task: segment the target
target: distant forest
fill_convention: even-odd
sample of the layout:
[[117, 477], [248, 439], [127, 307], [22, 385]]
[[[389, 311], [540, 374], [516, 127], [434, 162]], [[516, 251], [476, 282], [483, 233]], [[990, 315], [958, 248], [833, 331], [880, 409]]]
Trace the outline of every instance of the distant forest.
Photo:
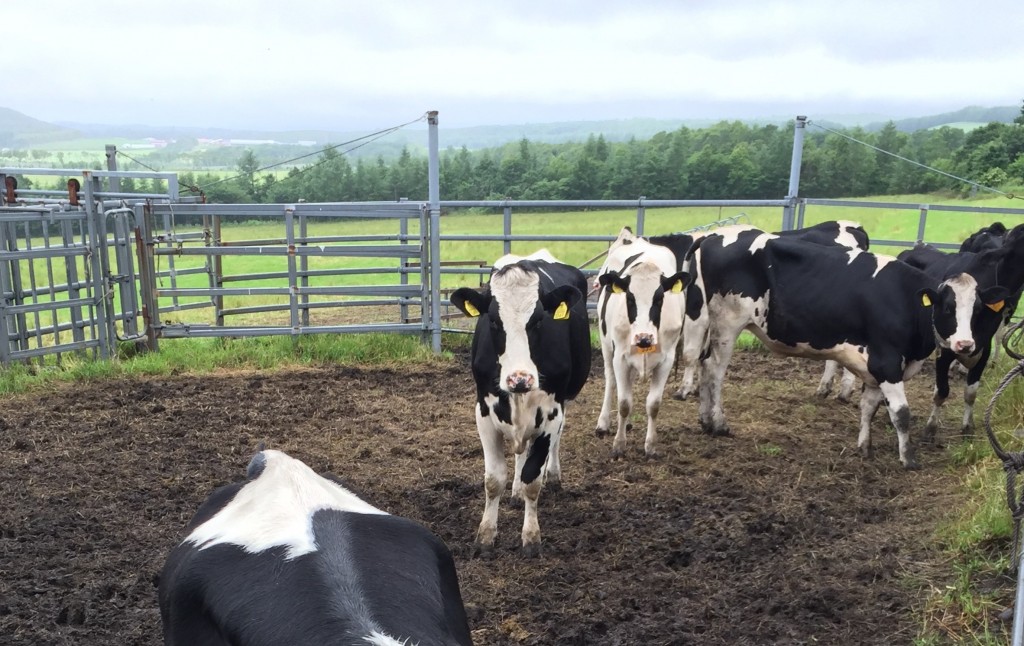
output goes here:
[[[441, 151], [440, 192], [442, 200], [565, 199], [776, 199], [786, 196], [793, 140], [792, 127], [748, 125], [735, 120], [697, 129], [683, 127], [645, 139], [611, 143], [599, 135], [577, 143], [538, 143], [525, 138], [504, 146], [471, 151], [464, 147]], [[944, 189], [967, 194], [970, 185], [922, 167], [926, 166], [994, 188], [1024, 186], [1024, 107], [1013, 123], [992, 122], [968, 132], [950, 126], [902, 133], [891, 121], [879, 130], [807, 127], [799, 194], [820, 198], [933, 192]], [[246, 150], [232, 173], [180, 173], [181, 185], [199, 188], [213, 203], [358, 201], [427, 200], [427, 158], [404, 147], [396, 157], [352, 160], [329, 147], [306, 166], [292, 168], [286, 175], [260, 171], [264, 165], [253, 150]], [[152, 187], [128, 181], [126, 190], [150, 191]], [[909, 163], [880, 151], [890, 152], [920, 164]], [[122, 169], [141, 169], [124, 163]]]

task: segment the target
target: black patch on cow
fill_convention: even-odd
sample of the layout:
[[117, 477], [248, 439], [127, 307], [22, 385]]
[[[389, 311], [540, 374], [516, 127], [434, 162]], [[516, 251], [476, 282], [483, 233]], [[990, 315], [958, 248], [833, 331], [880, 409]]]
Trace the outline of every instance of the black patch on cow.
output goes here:
[[642, 252], [628, 257], [625, 261], [623, 265], [619, 270], [619, 274], [624, 274], [638, 259], [645, 254]]
[[535, 421], [535, 428], [538, 429], [542, 426], [544, 418], [543, 411], [539, 406], [536, 410]]
[[527, 458], [523, 466], [521, 474], [521, 479], [524, 484], [528, 484], [534, 481], [540, 474], [548, 455], [550, 444], [550, 435], [547, 433], [541, 433], [532, 443], [529, 450]]
[[498, 402], [495, 404], [493, 409], [496, 417], [501, 421], [507, 424], [512, 424], [511, 405], [510, 396], [503, 391], [499, 390], [496, 394], [498, 398]]
[[557, 417], [559, 413], [559, 409], [557, 407], [552, 409], [550, 413], [548, 415], [548, 419], [549, 421], [553, 421]]
[[632, 292], [626, 292], [627, 316], [628, 320], [631, 324], [635, 323], [637, 316], [637, 306], [635, 297]]
[[246, 476], [250, 480], [258, 478], [262, 473], [266, 466], [266, 457], [262, 450], [253, 456], [247, 467]]
[[480, 415], [485, 418], [489, 416], [490, 412], [490, 407], [482, 400], [478, 402], [480, 411]]
[[649, 319], [656, 329], [660, 329], [660, 320], [663, 306], [664, 296], [664, 289], [659, 286], [655, 291], [652, 297], [652, 303], [649, 314]]

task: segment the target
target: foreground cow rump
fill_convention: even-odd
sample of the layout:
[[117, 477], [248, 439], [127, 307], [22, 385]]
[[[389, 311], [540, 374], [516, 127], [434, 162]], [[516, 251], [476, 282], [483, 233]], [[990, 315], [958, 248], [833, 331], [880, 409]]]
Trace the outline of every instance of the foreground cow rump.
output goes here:
[[177, 646], [375, 645], [422, 644], [465, 645], [472, 644], [452, 556], [444, 544], [419, 523], [387, 514], [363, 501], [334, 481], [318, 475], [303, 463], [277, 450], [257, 452], [249, 466], [246, 481], [216, 489], [200, 508], [186, 529], [188, 536], [170, 553], [160, 577], [159, 596], [165, 644]]
[[496, 262], [489, 282], [481, 291], [463, 287], [452, 294], [451, 302], [468, 316], [477, 318], [471, 350], [473, 374], [477, 390], [475, 413], [485, 461], [485, 507], [476, 538], [475, 551], [489, 557], [496, 537], [499, 501], [508, 479], [504, 445], [508, 440], [516, 457], [512, 494], [524, 499], [523, 552], [527, 557], [540, 554], [540, 531], [537, 516], [538, 500], [543, 481], [555, 486], [560, 483], [559, 443], [564, 427], [566, 402], [576, 397], [589, 377], [591, 358], [589, 324], [584, 295], [587, 290], [586, 278], [577, 268], [561, 263], [544, 250], [527, 257], [507, 255]]
[[910, 415], [903, 382], [918, 372], [923, 361], [934, 351], [937, 339], [942, 346], [973, 344], [970, 319], [977, 294], [965, 287], [972, 281], [968, 276], [951, 279], [935, 290], [931, 279], [921, 271], [890, 258], [856, 250], [817, 245], [753, 230], [704, 237], [696, 252], [696, 265], [707, 295], [710, 322], [709, 347], [700, 383], [700, 421], [704, 431], [715, 434], [730, 432], [722, 410], [721, 387], [737, 335], [746, 328], [756, 335], [768, 348], [782, 354], [837, 361], [855, 373], [865, 384], [860, 402], [861, 424], [858, 445], [864, 455], [871, 455], [870, 421], [884, 400], [899, 439], [900, 461], [909, 469], [917, 466], [909, 438]]
[[610, 249], [608, 256], [597, 277], [601, 289], [597, 304], [599, 331], [604, 362], [605, 387], [603, 402], [596, 429], [598, 436], [608, 434], [613, 406], [613, 391], [616, 395], [617, 429], [612, 450], [613, 459], [625, 454], [626, 433], [631, 427], [630, 420], [634, 385], [640, 378], [649, 378], [649, 390], [645, 405], [648, 421], [645, 448], [646, 457], [653, 458], [658, 456], [656, 423], [665, 387], [676, 358], [676, 349], [683, 327], [685, 289], [690, 274], [677, 269], [676, 256], [667, 248], [633, 235], [629, 228], [624, 228]]

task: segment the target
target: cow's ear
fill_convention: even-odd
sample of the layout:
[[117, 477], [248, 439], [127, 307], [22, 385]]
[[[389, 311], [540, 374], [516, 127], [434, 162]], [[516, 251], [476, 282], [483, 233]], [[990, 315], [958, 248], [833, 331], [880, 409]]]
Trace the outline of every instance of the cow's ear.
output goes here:
[[489, 309], [491, 300], [489, 292], [482, 293], [474, 289], [467, 287], [463, 287], [452, 293], [450, 297], [450, 302], [461, 311], [468, 316], [472, 318], [478, 317]]
[[628, 290], [629, 278], [622, 278], [617, 271], [609, 271], [597, 277], [601, 286], [610, 287], [612, 293], [622, 293]]
[[669, 276], [662, 277], [661, 283], [664, 291], [675, 293], [681, 293], [685, 287], [690, 283], [690, 273], [683, 271], [681, 271]]
[[1010, 296], [1010, 292], [1006, 287], [1000, 286], [992, 286], [987, 288], [980, 290], [979, 295], [981, 300], [988, 308], [997, 313], [1002, 311], [1005, 305], [1005, 299]]
[[925, 307], [931, 307], [937, 299], [937, 292], [930, 288], [922, 288], [917, 294], [921, 304]]
[[567, 320], [570, 316], [570, 311], [575, 304], [583, 297], [578, 289], [570, 285], [563, 285], [544, 295], [542, 301], [542, 305], [547, 312], [551, 313], [553, 320]]

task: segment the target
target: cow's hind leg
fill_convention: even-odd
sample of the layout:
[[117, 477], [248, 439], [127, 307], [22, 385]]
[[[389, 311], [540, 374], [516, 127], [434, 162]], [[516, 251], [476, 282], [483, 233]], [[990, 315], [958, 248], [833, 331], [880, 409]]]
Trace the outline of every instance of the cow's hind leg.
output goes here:
[[827, 360], [818, 387], [815, 394], [823, 398], [829, 396], [833, 387], [833, 382], [838, 369], [838, 363], [833, 360]]
[[724, 436], [730, 434], [730, 429], [726, 420], [722, 405], [722, 388], [724, 379], [739, 330], [712, 337], [708, 355], [702, 363], [701, 369], [699, 419], [702, 430], [707, 434]]
[[500, 498], [504, 491], [507, 480], [507, 468], [504, 451], [504, 443], [502, 434], [489, 419], [481, 416], [477, 406], [477, 426], [484, 454], [485, 470], [484, 482], [485, 504], [482, 519], [478, 529], [474, 546], [474, 554], [484, 557], [491, 557], [497, 530], [497, 521]]
[[561, 472], [559, 454], [560, 440], [564, 429], [564, 406], [559, 406], [557, 410], [557, 417], [550, 422], [549, 428], [553, 428], [551, 436], [551, 444], [543, 479], [544, 486], [553, 491], [558, 491], [562, 489]]
[[871, 423], [874, 416], [883, 399], [883, 395], [879, 387], [865, 384], [862, 393], [860, 401], [860, 429], [857, 446], [862, 456], [866, 458], [874, 457], [871, 439]]

